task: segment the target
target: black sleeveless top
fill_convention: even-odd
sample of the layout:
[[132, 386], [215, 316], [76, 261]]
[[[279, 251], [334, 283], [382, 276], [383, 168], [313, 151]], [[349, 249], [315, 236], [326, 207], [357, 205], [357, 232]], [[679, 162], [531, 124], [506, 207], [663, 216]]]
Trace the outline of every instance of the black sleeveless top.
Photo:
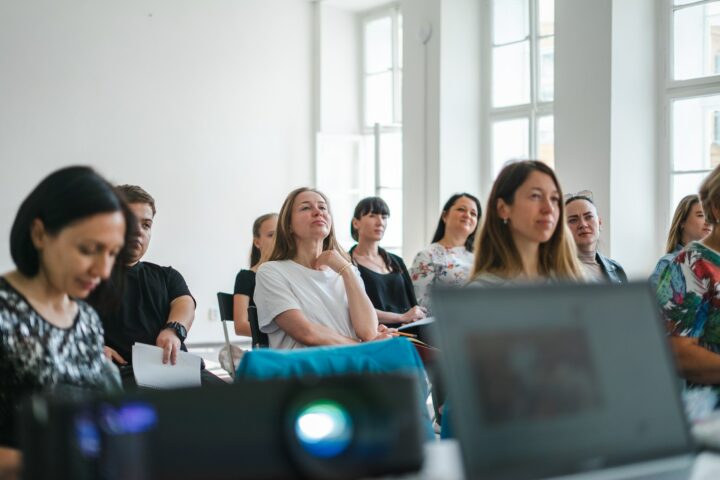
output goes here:
[[[384, 274], [376, 272], [356, 263], [365, 287], [366, 293], [377, 310], [403, 314], [412, 307], [418, 305], [412, 282], [406, 267], [402, 259], [394, 254], [388, 253], [391, 264], [391, 272]], [[355, 247], [350, 250], [351, 256]]]

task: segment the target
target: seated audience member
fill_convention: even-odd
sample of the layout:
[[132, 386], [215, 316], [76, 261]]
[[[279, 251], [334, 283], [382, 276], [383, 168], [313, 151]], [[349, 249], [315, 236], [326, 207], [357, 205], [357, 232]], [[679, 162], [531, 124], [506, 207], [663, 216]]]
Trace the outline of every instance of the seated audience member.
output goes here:
[[103, 328], [96, 312], [84, 300], [94, 289], [101, 300], [112, 301], [105, 282], [109, 277], [121, 275], [116, 260], [125, 260], [129, 236], [134, 221], [128, 208], [109, 183], [88, 167], [68, 167], [56, 171], [41, 181], [20, 206], [11, 229], [10, 252], [17, 269], [0, 277], [0, 478], [7, 465], [1, 466], [10, 457], [19, 460], [19, 454], [3, 447], [18, 447], [16, 424], [18, 402], [25, 396], [36, 392], [51, 391], [70, 393], [78, 390], [111, 391], [121, 389], [119, 374], [103, 354]]
[[349, 344], [376, 339], [390, 338], [385, 325], [379, 326], [375, 310], [364, 290], [361, 278], [349, 258], [336, 241], [330, 208], [326, 197], [318, 191], [300, 187], [289, 194], [280, 211], [273, 249], [267, 261], [257, 271], [255, 294], [260, 329], [268, 335], [271, 348], [292, 349], [308, 346]]
[[508, 164], [500, 172], [493, 185], [487, 205], [486, 219], [476, 241], [474, 265], [471, 280], [474, 285], [499, 285], [520, 281], [545, 281], [557, 279], [583, 280], [582, 269], [579, 264], [574, 246], [565, 225], [561, 188], [552, 169], [540, 161], [526, 160]]
[[[171, 267], [164, 267], [148, 262], [141, 261], [149, 246], [156, 209], [153, 197], [140, 187], [131, 185], [120, 185], [117, 190], [126, 200], [136, 219], [137, 231], [128, 245], [129, 253], [124, 289], [120, 305], [113, 309], [98, 309], [105, 329], [105, 355], [121, 367], [123, 382], [126, 386], [135, 386], [134, 375], [131, 368], [132, 354], [132, 344], [137, 343], [155, 345], [163, 349], [163, 362], [175, 364], [179, 350], [187, 351], [184, 343], [195, 316], [195, 302], [181, 274]], [[224, 382], [203, 369], [201, 377], [204, 384]]]
[[411, 279], [403, 260], [378, 246], [383, 237], [387, 226], [387, 220], [390, 214], [387, 204], [380, 197], [369, 197], [360, 201], [356, 207], [351, 224], [351, 237], [358, 242], [349, 252], [360, 273], [365, 287], [365, 291], [373, 304], [380, 322], [394, 326], [425, 318], [425, 312], [418, 304]]
[[416, 255], [410, 270], [411, 275], [419, 305], [424, 308], [431, 314], [429, 291], [431, 285], [441, 285], [458, 286], [465, 285], [469, 278], [473, 260], [473, 247], [479, 219], [482, 213], [479, 199], [467, 193], [460, 193], [452, 196], [445, 204], [430, 246]]
[[698, 195], [692, 194], [684, 197], [677, 206], [673, 217], [671, 226], [666, 244], [665, 253], [658, 262], [649, 280], [656, 289], [657, 285], [660, 276], [666, 267], [670, 264], [677, 253], [685, 246], [690, 244], [691, 242], [700, 240], [710, 233], [711, 229], [706, 220]]
[[261, 259], [269, 254], [273, 244], [275, 232], [277, 225], [277, 214], [271, 213], [258, 217], [253, 223], [253, 244], [250, 257], [250, 268], [240, 270], [236, 277], [235, 282], [233, 300], [233, 316], [236, 335], [252, 336], [248, 317], [248, 306], [256, 306], [253, 300], [256, 272], [260, 265]]
[[598, 214], [597, 208], [593, 200], [592, 192], [586, 190], [573, 194], [565, 195], [565, 206], [567, 222], [574, 239], [580, 264], [587, 280], [599, 282], [608, 281], [612, 283], [627, 283], [627, 277], [623, 268], [619, 263], [601, 254], [598, 250], [598, 245], [602, 221]]
[[660, 276], [656, 295], [669, 332], [680, 375], [687, 380], [689, 386], [714, 385], [717, 392], [720, 381], [720, 304], [717, 299], [720, 286], [720, 228], [718, 224], [720, 217], [720, 167], [716, 167], [705, 179], [700, 187], [699, 196], [706, 219], [711, 226], [711, 233], [699, 241], [692, 241], [679, 252]]

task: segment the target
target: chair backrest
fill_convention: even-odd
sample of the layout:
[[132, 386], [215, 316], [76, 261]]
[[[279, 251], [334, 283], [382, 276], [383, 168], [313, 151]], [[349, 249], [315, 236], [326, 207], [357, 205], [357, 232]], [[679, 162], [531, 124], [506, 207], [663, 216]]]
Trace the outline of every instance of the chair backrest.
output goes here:
[[232, 348], [230, 343], [228, 331], [226, 322], [234, 322], [233, 317], [233, 295], [228, 293], [221, 292], [217, 292], [218, 306], [226, 344], [227, 348], [228, 348], [230, 360], [233, 371], [236, 369], [232, 355]]
[[322, 377], [356, 373], [362, 374], [403, 373], [416, 377], [418, 386], [417, 399], [422, 415], [422, 420], [427, 438], [432, 439], [434, 435], [425, 402], [428, 395], [428, 391], [423, 364], [416, 350], [410, 342], [403, 338], [396, 338], [388, 340], [364, 343], [351, 346], [314, 347], [292, 350], [282, 350], [268, 349], [254, 350], [245, 354], [237, 370], [235, 378], [239, 380], [246, 379], [298, 378], [309, 377]]
[[255, 306], [248, 306], [248, 319], [250, 324], [252, 339], [252, 345], [253, 349], [262, 348], [269, 348], [269, 339], [267, 335], [260, 330], [257, 313], [257, 310]]

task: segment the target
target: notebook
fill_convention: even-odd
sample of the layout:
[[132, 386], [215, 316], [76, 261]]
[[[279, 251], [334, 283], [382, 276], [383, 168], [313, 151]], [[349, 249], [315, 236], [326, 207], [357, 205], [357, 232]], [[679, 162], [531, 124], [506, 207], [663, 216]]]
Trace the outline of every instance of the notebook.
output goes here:
[[680, 387], [652, 291], [646, 284], [614, 285], [606, 284], [554, 285], [487, 288], [437, 289], [432, 292], [438, 339], [449, 402], [448, 415], [460, 444], [466, 477], [491, 480], [552, 478], [583, 479], [688, 479], [694, 461], [693, 448], [680, 397]]

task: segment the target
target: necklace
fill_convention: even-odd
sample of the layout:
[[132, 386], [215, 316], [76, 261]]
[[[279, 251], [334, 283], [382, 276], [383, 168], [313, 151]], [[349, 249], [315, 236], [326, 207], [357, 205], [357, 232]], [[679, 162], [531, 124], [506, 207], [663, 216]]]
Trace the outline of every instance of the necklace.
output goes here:
[[375, 260], [368, 255], [364, 255], [354, 254], [353, 256], [357, 259], [362, 259], [366, 261], [375, 267], [379, 269], [380, 272], [384, 272], [388, 271], [388, 269], [381, 257], [381, 261], [379, 262]]

